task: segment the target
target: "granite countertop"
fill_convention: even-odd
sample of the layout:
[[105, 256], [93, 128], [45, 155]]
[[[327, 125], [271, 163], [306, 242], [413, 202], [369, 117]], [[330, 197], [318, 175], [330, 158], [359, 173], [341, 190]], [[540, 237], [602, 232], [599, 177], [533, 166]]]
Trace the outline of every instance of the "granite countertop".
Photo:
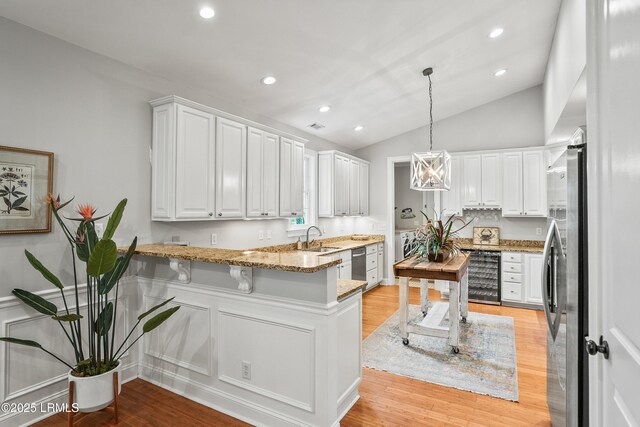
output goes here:
[[[353, 236], [349, 235], [320, 240], [316, 241], [314, 246], [336, 247], [336, 250], [322, 253], [302, 250], [296, 250], [296, 244], [281, 245], [247, 250], [236, 250], [164, 244], [146, 244], [138, 245], [135, 252], [138, 255], [180, 259], [194, 261], [214, 263], [296, 272], [313, 273], [339, 264], [342, 260], [334, 253], [385, 241], [383, 235], [371, 235], [368, 240], [351, 240]], [[127, 248], [119, 248], [120, 253], [126, 252]]]
[[358, 292], [365, 289], [367, 285], [367, 281], [353, 280], [341, 279], [337, 279], [337, 300], [341, 301]]
[[498, 245], [474, 245], [472, 239], [463, 238], [455, 239], [460, 245], [461, 249], [474, 250], [499, 251], [518, 252], [538, 253], [542, 253], [544, 249], [544, 241], [528, 240], [515, 240], [501, 239]]

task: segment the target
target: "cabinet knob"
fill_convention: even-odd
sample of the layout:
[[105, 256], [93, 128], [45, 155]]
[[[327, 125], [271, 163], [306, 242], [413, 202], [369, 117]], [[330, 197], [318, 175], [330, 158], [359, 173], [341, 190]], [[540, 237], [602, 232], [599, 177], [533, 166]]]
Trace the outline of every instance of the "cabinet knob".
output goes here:
[[210, 217], [213, 216], [213, 212], [209, 212], [209, 215]]
[[218, 212], [218, 216], [221, 217], [222, 215], [221, 211], [219, 214]]

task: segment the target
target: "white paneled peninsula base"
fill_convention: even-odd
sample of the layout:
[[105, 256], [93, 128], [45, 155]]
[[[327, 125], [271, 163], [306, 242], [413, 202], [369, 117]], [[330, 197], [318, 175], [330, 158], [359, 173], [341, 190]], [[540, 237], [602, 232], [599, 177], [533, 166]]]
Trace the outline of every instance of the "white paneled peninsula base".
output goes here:
[[359, 397], [358, 389], [361, 379], [361, 324], [362, 294], [359, 288], [338, 302], [336, 266], [340, 258], [306, 253], [253, 253], [229, 256], [212, 249], [185, 248], [176, 250], [201, 252], [178, 261], [174, 255], [141, 250], [137, 267], [141, 310], [169, 297], [175, 297], [174, 303], [181, 306], [175, 317], [142, 344], [139, 377], [252, 424], [275, 426], [335, 426]]

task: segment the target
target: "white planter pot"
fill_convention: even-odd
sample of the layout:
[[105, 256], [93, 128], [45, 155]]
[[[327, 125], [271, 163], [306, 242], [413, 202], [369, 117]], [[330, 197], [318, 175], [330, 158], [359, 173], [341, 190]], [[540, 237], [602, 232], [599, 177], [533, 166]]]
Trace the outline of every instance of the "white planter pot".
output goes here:
[[74, 400], [80, 412], [92, 412], [100, 410], [108, 406], [114, 400], [113, 385], [113, 378], [114, 372], [118, 371], [118, 395], [120, 395], [122, 379], [121, 370], [122, 362], [115, 369], [100, 375], [88, 377], [79, 377], [73, 376], [69, 371], [68, 378], [69, 382], [73, 381], [75, 383], [74, 392]]

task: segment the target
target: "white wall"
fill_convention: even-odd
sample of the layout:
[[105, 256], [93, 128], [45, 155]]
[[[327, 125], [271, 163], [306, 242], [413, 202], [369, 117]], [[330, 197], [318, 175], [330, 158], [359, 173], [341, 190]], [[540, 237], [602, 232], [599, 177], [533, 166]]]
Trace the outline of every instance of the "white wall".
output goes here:
[[[536, 86], [446, 119], [434, 123], [434, 150], [445, 149], [450, 152], [539, 146], [544, 144], [544, 134], [542, 94], [542, 86]], [[414, 152], [428, 151], [428, 127], [422, 127], [357, 151], [355, 155], [371, 161], [371, 188], [376, 190], [371, 192], [370, 209], [372, 217], [357, 223], [358, 231], [366, 232], [374, 229], [378, 232], [384, 231], [387, 211], [386, 201], [388, 188], [387, 167], [387, 157], [407, 156]], [[527, 219], [510, 221], [502, 236], [508, 239], [518, 239], [528, 236], [533, 239], [540, 238], [535, 235], [536, 220]]]
[[[402, 164], [395, 167], [395, 229], [414, 229], [423, 223], [423, 217], [420, 211], [424, 211], [427, 213], [423, 207], [423, 193], [415, 190], [411, 190], [409, 184], [410, 172], [410, 168], [409, 164]], [[411, 208], [415, 218], [411, 219], [402, 219], [401, 216], [403, 208]]]
[[[334, 149], [351, 152], [344, 148], [260, 116], [245, 109], [208, 96], [200, 89], [169, 81], [62, 41], [0, 17], [0, 130], [0, 145], [37, 149], [55, 152], [54, 191], [61, 193], [64, 199], [76, 195], [75, 203], [90, 202], [99, 208], [98, 213], [108, 213], [123, 196], [130, 200], [117, 237], [119, 245], [127, 243], [136, 234], [141, 242], [162, 242], [176, 235], [195, 244], [207, 245], [213, 232], [218, 234], [218, 247], [241, 248], [269, 245], [288, 241], [286, 234], [286, 220], [167, 224], [150, 222], [150, 175], [149, 152], [151, 140], [151, 109], [147, 101], [169, 94], [175, 94], [309, 139], [308, 147], [315, 150]], [[64, 237], [55, 223], [51, 234], [0, 236], [0, 297], [7, 296], [14, 287], [34, 290], [48, 288], [43, 280], [25, 261], [23, 249], [31, 251], [67, 283], [71, 281], [69, 253], [64, 251]], [[353, 221], [328, 219], [321, 222], [329, 233], [350, 233]], [[256, 240], [260, 229], [271, 229], [273, 239], [261, 241]]]
[[[572, 97], [580, 96], [583, 108], [585, 107], [586, 99], [585, 85], [576, 87], [586, 66], [586, 0], [563, 0], [560, 9], [554, 37], [547, 66], [543, 85], [544, 89], [544, 119], [545, 139], [550, 137]], [[576, 125], [584, 124], [584, 118], [582, 123]], [[549, 143], [557, 142], [554, 140]]]

